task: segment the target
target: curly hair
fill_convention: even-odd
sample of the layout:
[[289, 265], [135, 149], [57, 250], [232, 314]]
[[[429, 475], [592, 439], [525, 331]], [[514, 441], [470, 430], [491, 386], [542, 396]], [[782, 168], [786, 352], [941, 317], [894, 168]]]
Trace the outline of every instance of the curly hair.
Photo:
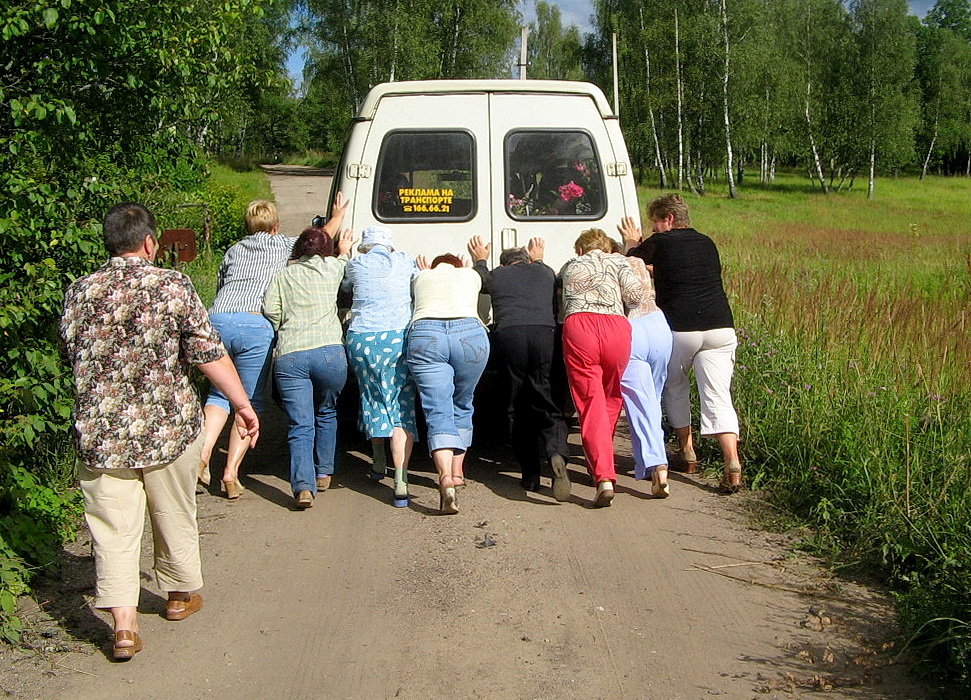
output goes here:
[[600, 250], [607, 253], [613, 252], [613, 247], [611, 244], [611, 240], [603, 230], [598, 228], [592, 228], [582, 232], [575, 242], [575, 247], [581, 255], [588, 253], [593, 250]]

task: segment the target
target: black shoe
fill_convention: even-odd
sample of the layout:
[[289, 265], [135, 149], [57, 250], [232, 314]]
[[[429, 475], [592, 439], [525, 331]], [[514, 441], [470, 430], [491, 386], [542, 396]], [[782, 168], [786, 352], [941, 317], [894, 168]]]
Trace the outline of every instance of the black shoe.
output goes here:
[[555, 500], [562, 502], [569, 501], [571, 493], [571, 485], [569, 477], [566, 459], [561, 455], [554, 455], [550, 461], [553, 477], [552, 489]]
[[539, 492], [540, 488], [540, 475], [533, 475], [529, 476], [525, 476], [519, 481], [523, 489], [529, 492]]

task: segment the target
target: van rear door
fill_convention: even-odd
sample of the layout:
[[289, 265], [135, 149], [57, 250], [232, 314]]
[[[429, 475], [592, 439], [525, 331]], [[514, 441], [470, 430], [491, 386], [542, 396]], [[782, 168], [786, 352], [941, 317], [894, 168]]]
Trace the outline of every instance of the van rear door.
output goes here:
[[610, 233], [627, 210], [621, 179], [606, 172], [619, 159], [626, 161], [626, 148], [621, 158], [612, 144], [607, 125], [594, 100], [586, 94], [510, 94], [496, 93], [491, 95], [490, 116], [494, 195], [491, 200], [494, 256], [504, 248], [526, 245], [531, 237], [542, 236], [546, 241], [546, 259], [554, 268], [573, 256], [573, 242], [586, 228], [599, 227]]
[[443, 253], [463, 254], [466, 242], [474, 232], [486, 236], [490, 228], [492, 191], [489, 177], [488, 94], [469, 93], [385, 95], [368, 126], [368, 133], [359, 133], [364, 123], [355, 125], [351, 140], [360, 139], [360, 147], [350, 142], [346, 152], [360, 153], [359, 168], [353, 163], [344, 163], [344, 175], [356, 181], [349, 196], [356, 201], [352, 208], [356, 213], [349, 225], [357, 230], [374, 222], [384, 223], [394, 229], [395, 246], [412, 254], [431, 258]]

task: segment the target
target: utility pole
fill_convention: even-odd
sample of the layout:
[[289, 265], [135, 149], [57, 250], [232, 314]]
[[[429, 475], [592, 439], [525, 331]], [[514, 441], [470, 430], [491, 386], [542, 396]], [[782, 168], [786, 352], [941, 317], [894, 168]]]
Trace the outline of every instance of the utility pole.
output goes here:
[[528, 26], [521, 26], [521, 43], [519, 64], [518, 65], [520, 70], [519, 77], [522, 81], [526, 79], [526, 71], [528, 63], [527, 58], [527, 46]]
[[612, 32], [612, 56], [613, 78], [614, 115], [619, 117], [619, 90], [618, 69], [617, 46], [617, 32]]

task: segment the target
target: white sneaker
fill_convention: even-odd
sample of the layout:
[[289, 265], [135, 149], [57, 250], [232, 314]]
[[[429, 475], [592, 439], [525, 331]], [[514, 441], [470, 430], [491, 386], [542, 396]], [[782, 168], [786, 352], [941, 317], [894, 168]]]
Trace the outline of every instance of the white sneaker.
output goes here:
[[613, 484], [610, 480], [600, 481], [597, 487], [597, 493], [594, 502], [594, 507], [609, 507], [614, 497], [614, 489]]

